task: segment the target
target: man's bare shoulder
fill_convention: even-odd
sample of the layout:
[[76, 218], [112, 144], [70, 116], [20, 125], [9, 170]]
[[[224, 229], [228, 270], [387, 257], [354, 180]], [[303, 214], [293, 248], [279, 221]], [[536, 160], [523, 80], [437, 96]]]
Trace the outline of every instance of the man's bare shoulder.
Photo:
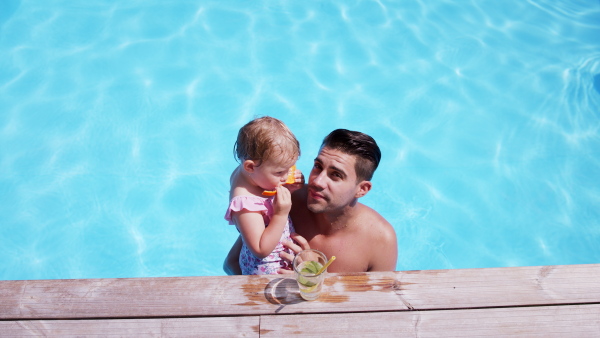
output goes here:
[[365, 205], [361, 205], [360, 222], [368, 226], [363, 227], [363, 235], [369, 242], [378, 244], [370, 247], [371, 256], [368, 271], [392, 271], [396, 269], [397, 255], [397, 238], [396, 233], [393, 227], [386, 219], [373, 209]]
[[370, 226], [371, 230], [376, 230], [376, 233], [383, 236], [393, 236], [395, 239], [395, 231], [392, 225], [381, 215], [375, 210], [363, 204], [360, 204], [360, 208], [359, 218], [361, 222], [364, 222]]

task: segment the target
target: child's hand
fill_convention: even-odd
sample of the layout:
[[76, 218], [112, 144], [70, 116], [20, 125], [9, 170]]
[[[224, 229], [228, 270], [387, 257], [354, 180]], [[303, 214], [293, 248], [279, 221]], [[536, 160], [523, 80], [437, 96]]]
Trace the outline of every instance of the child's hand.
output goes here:
[[273, 205], [274, 209], [274, 215], [282, 215], [287, 217], [291, 209], [292, 202], [291, 199], [291, 193], [285, 186], [279, 185], [281, 186], [276, 187], [277, 194], [275, 196]]

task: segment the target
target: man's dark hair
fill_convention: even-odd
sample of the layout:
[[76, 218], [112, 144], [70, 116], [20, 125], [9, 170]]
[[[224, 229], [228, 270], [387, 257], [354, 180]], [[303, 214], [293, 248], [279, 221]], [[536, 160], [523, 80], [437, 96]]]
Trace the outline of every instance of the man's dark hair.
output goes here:
[[370, 136], [360, 132], [343, 129], [336, 129], [324, 138], [321, 148], [326, 147], [332, 149], [338, 150], [344, 153], [355, 156], [356, 160], [355, 168], [357, 176], [357, 180], [361, 181], [365, 180], [370, 181], [381, 159], [381, 152], [375, 140]]

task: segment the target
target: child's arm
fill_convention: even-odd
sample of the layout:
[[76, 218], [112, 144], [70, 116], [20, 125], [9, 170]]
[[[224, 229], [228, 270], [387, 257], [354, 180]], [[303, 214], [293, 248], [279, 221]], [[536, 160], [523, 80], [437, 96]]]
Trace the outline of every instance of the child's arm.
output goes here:
[[291, 193], [285, 188], [280, 185], [277, 189], [277, 194], [274, 201], [274, 211], [268, 227], [266, 228], [262, 215], [257, 212], [242, 211], [234, 213], [233, 219], [241, 234], [246, 245], [255, 256], [262, 259], [270, 254], [276, 247], [280, 239], [287, 221], [289, 212], [291, 208]]

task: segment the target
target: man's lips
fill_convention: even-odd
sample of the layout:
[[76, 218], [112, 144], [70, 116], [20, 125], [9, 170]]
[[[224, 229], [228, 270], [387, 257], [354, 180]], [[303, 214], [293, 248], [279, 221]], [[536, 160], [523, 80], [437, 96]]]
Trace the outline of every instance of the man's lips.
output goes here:
[[311, 198], [316, 199], [325, 199], [325, 197], [321, 194], [317, 192], [309, 187], [308, 189], [309, 195]]

